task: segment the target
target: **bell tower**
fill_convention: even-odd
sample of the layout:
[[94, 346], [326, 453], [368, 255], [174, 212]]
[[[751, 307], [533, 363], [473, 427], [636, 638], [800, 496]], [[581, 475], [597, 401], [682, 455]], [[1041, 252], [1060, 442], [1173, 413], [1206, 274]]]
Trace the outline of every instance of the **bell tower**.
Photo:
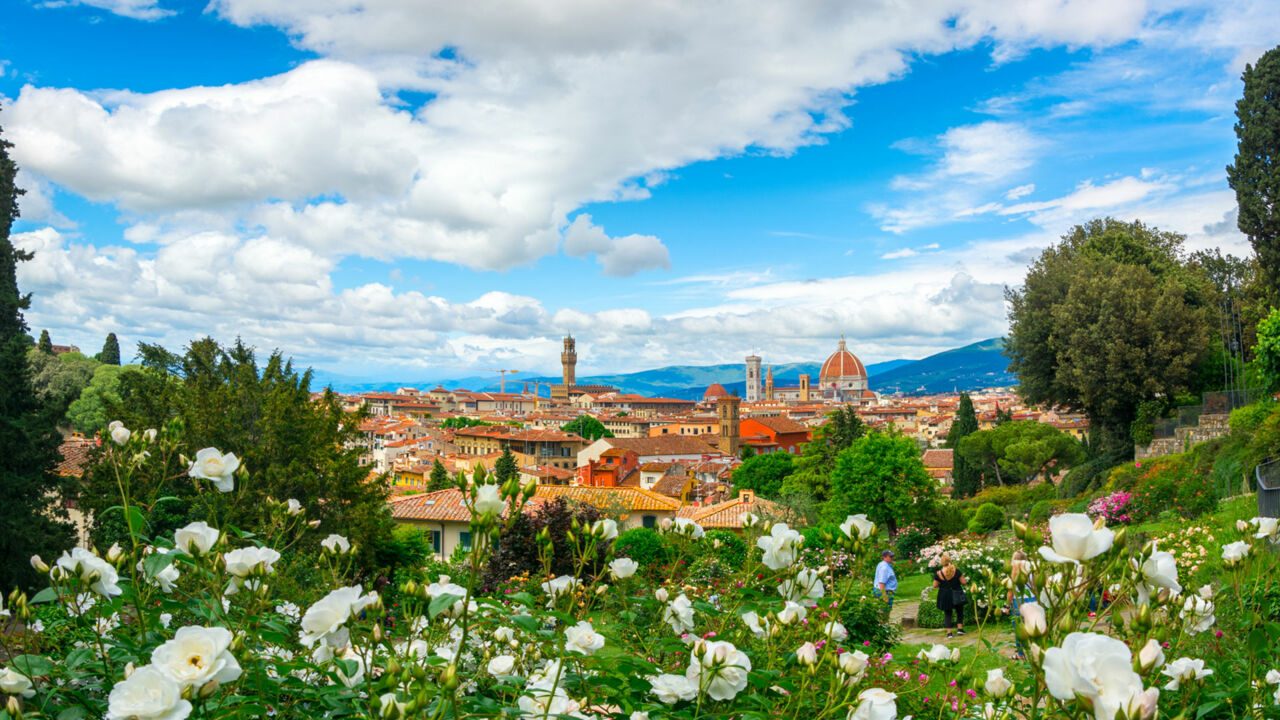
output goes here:
[[563, 383], [567, 393], [576, 383], [576, 365], [577, 359], [576, 344], [574, 339], [570, 333], [564, 338], [562, 356]]
[[761, 381], [761, 376], [760, 372], [762, 363], [762, 358], [753, 354], [745, 358], [745, 378], [746, 382], [745, 393], [745, 402], [752, 403], [760, 401]]
[[739, 426], [739, 415], [741, 399], [735, 395], [727, 395], [717, 398], [717, 410], [719, 429], [719, 435], [718, 448], [722, 454], [732, 457], [737, 457], [741, 442]]

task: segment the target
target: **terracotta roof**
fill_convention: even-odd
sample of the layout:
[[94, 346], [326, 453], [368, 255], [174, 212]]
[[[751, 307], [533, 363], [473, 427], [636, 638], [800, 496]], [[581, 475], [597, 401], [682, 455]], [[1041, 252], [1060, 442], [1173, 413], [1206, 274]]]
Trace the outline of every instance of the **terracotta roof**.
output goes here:
[[647, 490], [636, 487], [616, 488], [600, 488], [585, 486], [538, 486], [534, 501], [564, 497], [570, 500], [592, 505], [604, 510], [624, 508], [630, 511], [660, 511], [675, 512], [681, 504], [678, 500]]
[[951, 449], [929, 449], [924, 452], [922, 456], [922, 462], [928, 468], [944, 468], [949, 469], [953, 468], [953, 455], [954, 451]]
[[727, 390], [721, 383], [714, 383], [707, 388], [704, 393], [703, 398], [704, 401], [717, 399], [717, 398], [729, 395]]
[[643, 457], [659, 455], [720, 455], [719, 450], [696, 437], [677, 435], [661, 435], [645, 438], [605, 438], [610, 447], [631, 450]]
[[678, 498], [682, 496], [689, 482], [688, 476], [682, 473], [680, 474], [667, 474], [657, 481], [652, 488], [653, 492], [669, 497]]
[[62, 477], [69, 477], [78, 478], [82, 476], [84, 470], [88, 463], [90, 453], [98, 444], [93, 440], [78, 438], [71, 438], [64, 441], [59, 447], [59, 452], [62, 456], [62, 460], [57, 465], [55, 469], [56, 474]]
[[772, 430], [776, 433], [804, 433], [809, 431], [808, 427], [789, 418], [773, 416], [769, 417], [753, 417], [749, 419], [762, 425]]
[[742, 515], [748, 511], [760, 516], [780, 517], [786, 511], [772, 502], [758, 497], [749, 503], [744, 503], [740, 497], [703, 507], [687, 506], [681, 509], [679, 516], [690, 518], [705, 528], [742, 528]]
[[400, 520], [418, 520], [460, 522], [469, 522], [471, 518], [470, 511], [463, 502], [463, 494], [457, 488], [395, 498], [388, 501], [393, 519]]
[[865, 367], [859, 359], [848, 350], [843, 336], [836, 351], [824, 363], [819, 374], [820, 382], [825, 382], [832, 379], [857, 376], [866, 377], [867, 373]]
[[648, 462], [641, 465], [640, 470], [643, 472], [664, 472], [677, 463], [665, 462]]

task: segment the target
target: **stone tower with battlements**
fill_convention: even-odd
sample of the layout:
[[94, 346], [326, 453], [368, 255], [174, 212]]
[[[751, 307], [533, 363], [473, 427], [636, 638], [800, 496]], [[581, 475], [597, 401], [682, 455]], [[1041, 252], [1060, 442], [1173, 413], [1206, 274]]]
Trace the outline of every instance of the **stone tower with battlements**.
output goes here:
[[750, 403], [759, 402], [761, 393], [761, 374], [762, 358], [753, 354], [745, 358], [746, 366], [745, 381], [746, 379], [745, 398], [746, 402]]
[[576, 383], [576, 365], [577, 359], [576, 344], [574, 339], [571, 334], [564, 337], [562, 356], [563, 384], [567, 390], [572, 388]]

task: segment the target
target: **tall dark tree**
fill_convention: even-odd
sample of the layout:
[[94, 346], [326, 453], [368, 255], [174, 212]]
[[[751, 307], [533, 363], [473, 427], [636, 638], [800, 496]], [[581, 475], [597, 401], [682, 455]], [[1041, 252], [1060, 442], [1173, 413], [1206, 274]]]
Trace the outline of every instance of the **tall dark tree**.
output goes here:
[[103, 348], [96, 358], [101, 364], [120, 366], [120, 350], [117, 338], [115, 333], [110, 333], [105, 340]]
[[795, 460], [795, 471], [784, 480], [780, 493], [785, 496], [806, 496], [813, 501], [820, 504], [829, 500], [831, 496], [831, 474], [837, 455], [867, 433], [868, 429], [852, 407], [847, 406], [827, 414], [827, 422], [814, 430], [811, 441], [804, 445], [801, 453]]
[[47, 329], [43, 329], [40, 336], [37, 347], [40, 352], [50, 356], [54, 355], [54, 352], [50, 335]]
[[961, 393], [959, 403], [944, 446], [953, 450], [953, 466], [952, 471], [953, 497], [958, 498], [971, 497], [981, 489], [982, 472], [959, 452], [960, 441], [970, 434], [978, 431], [979, 427], [971, 397], [966, 393]]
[[432, 492], [457, 486], [439, 459], [435, 459], [426, 489], [427, 492]]
[[509, 445], [504, 447], [502, 455], [495, 461], [494, 472], [498, 484], [503, 484], [510, 479], [515, 478], [519, 475], [519, 467]]
[[1245, 91], [1236, 106], [1238, 149], [1234, 163], [1227, 167], [1228, 183], [1236, 192], [1238, 204], [1238, 227], [1250, 240], [1257, 255], [1264, 286], [1273, 305], [1280, 305], [1280, 46], [1267, 51], [1255, 65], [1247, 65], [1242, 76]]
[[29, 296], [19, 293], [16, 276], [16, 264], [33, 256], [14, 247], [9, 239], [11, 226], [18, 216], [17, 200], [22, 191], [14, 184], [17, 168], [8, 155], [9, 143], [0, 138], [0, 379], [0, 467], [0, 543], [0, 589], [33, 586], [37, 578], [28, 560], [35, 553], [52, 556], [71, 545], [72, 526], [66, 522], [62, 496], [66, 485], [53, 473], [58, 459], [59, 438], [51, 413], [45, 412], [33, 389], [27, 355], [31, 345], [22, 311], [29, 307]]

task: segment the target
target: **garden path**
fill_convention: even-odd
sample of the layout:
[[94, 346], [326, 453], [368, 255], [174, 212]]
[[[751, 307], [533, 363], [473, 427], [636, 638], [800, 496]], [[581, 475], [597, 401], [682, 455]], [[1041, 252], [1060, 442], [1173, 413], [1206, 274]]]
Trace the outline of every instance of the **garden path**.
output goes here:
[[[979, 645], [978, 635], [972, 628], [965, 636], [957, 636], [947, 641], [945, 629], [927, 629], [914, 626], [914, 621], [920, 604], [919, 600], [896, 603], [890, 615], [890, 620], [903, 626], [903, 632], [900, 643], [906, 645], [916, 644], [921, 645], [943, 644], [953, 647], [970, 647]], [[1014, 646], [1013, 637], [1010, 626], [1004, 622], [997, 627], [988, 626], [983, 633], [984, 639], [991, 641], [1002, 653], [1012, 655]], [[903, 623], [904, 618], [909, 618], [911, 622]]]

